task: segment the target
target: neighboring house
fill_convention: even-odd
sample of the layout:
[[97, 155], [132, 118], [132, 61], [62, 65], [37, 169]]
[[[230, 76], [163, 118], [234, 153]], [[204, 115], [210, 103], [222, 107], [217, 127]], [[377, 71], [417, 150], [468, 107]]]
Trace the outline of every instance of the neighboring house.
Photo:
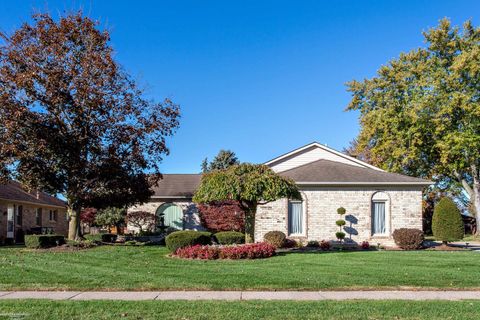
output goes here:
[[6, 184], [0, 185], [0, 243], [5, 241], [8, 243], [19, 242], [23, 242], [23, 235], [31, 233], [53, 233], [66, 235], [68, 231], [68, 221], [66, 213], [66, 204], [61, 200], [45, 193], [36, 191], [28, 192], [16, 181], [12, 181]]
[[[333, 240], [338, 229], [334, 222], [340, 218], [336, 208], [343, 207], [347, 209], [345, 230], [349, 241], [361, 242], [365, 240], [386, 245], [393, 245], [392, 234], [396, 228], [415, 228], [422, 229], [422, 189], [430, 185], [430, 181], [387, 172], [315, 142], [314, 142], [264, 163], [278, 173], [295, 180], [302, 195], [303, 201], [292, 201], [281, 199], [258, 207], [255, 228], [255, 241], [261, 241], [266, 232], [274, 230], [282, 231], [292, 238], [304, 241], [315, 240]], [[191, 199], [200, 182], [201, 174], [165, 174], [164, 178], [154, 190], [155, 194], [148, 203], [129, 210], [146, 210], [162, 217], [167, 225], [180, 229], [201, 229], [197, 210]]]

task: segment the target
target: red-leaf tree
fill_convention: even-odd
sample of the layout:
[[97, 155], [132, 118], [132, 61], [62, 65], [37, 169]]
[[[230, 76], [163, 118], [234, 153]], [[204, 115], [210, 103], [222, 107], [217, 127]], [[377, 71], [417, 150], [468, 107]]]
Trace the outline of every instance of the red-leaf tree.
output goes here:
[[91, 226], [95, 224], [95, 218], [97, 213], [97, 209], [95, 208], [90, 208], [92, 207], [83, 209], [82, 210], [80, 214], [80, 221], [85, 224], [89, 226]]
[[140, 232], [144, 230], [151, 230], [155, 227], [156, 221], [156, 217], [154, 214], [144, 211], [131, 211], [133, 212], [128, 212], [126, 218], [127, 224], [129, 224], [133, 226], [138, 228]]
[[[160, 176], [158, 166], [159, 162], [168, 151], [165, 141], [178, 127], [179, 107], [168, 100], [158, 103], [147, 100], [132, 78], [114, 60], [108, 31], [100, 30], [97, 23], [79, 13], [74, 13], [55, 20], [48, 14], [33, 15], [33, 24], [25, 23], [11, 35], [0, 32], [0, 173], [4, 180], [15, 177], [27, 187], [40, 189], [55, 194], [63, 194], [67, 201], [70, 220], [69, 239], [80, 239], [80, 210], [86, 207], [123, 207], [147, 201], [151, 194], [150, 188]], [[156, 173], [146, 176], [146, 171]]]
[[230, 201], [219, 201], [206, 204], [198, 204], [199, 214], [202, 225], [207, 229], [213, 232], [226, 231], [233, 231], [244, 232], [244, 227], [245, 213], [237, 201]]

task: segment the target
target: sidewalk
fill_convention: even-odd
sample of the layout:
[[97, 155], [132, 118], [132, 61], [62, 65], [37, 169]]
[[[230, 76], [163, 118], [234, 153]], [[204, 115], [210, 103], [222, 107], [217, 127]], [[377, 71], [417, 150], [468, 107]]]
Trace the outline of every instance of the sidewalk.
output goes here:
[[355, 299], [364, 300], [472, 300], [480, 300], [480, 291], [168, 291], [134, 292], [130, 291], [104, 292], [45, 291], [0, 291], [0, 300], [9, 299], [40, 299], [63, 300], [174, 300], [228, 300], [232, 301], [249, 300], [309, 300], [313, 301], [326, 300], [351, 300]]

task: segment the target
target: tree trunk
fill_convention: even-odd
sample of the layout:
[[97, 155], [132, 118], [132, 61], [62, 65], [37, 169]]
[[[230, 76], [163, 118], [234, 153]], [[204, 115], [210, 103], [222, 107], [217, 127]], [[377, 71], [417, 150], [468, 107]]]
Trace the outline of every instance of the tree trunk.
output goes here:
[[66, 210], [70, 218], [69, 221], [69, 226], [68, 239], [71, 240], [75, 240], [77, 241], [81, 239], [80, 222], [80, 214], [81, 210], [80, 208], [74, 209], [70, 207]]
[[252, 243], [254, 242], [255, 222], [255, 218], [256, 208], [254, 208], [245, 211], [245, 243]]
[[480, 235], [480, 227], [479, 229], [480, 221], [480, 182], [478, 178], [474, 178], [473, 189], [474, 194], [472, 203], [473, 203], [474, 208], [475, 212], [476, 224], [476, 233], [475, 233], [477, 236]]

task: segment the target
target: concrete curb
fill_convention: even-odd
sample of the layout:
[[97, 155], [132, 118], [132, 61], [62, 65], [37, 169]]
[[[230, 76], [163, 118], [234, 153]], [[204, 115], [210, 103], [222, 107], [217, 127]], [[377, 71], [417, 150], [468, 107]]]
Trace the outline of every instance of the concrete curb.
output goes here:
[[0, 294], [0, 300], [23, 299], [76, 300], [116, 300], [123, 301], [160, 300], [164, 301], [171, 300], [222, 300], [231, 301], [254, 300], [285, 300], [308, 301], [335, 300], [448, 300], [452, 301], [465, 300], [480, 300], [480, 291], [143, 291], [139, 292], [127, 291], [106, 292], [94, 291], [85, 292], [73, 291], [2, 291]]

